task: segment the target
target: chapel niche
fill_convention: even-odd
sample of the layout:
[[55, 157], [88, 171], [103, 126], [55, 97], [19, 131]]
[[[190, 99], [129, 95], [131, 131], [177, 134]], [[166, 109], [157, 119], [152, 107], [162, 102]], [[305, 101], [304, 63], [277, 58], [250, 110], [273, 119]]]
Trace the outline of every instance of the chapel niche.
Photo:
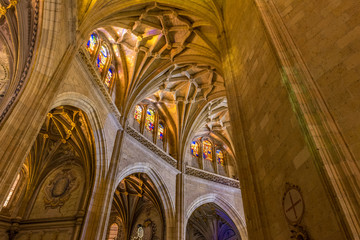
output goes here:
[[123, 179], [115, 190], [110, 217], [107, 236], [107, 240], [129, 240], [161, 240], [165, 239], [165, 221], [163, 205], [158, 192], [155, 186], [149, 177], [143, 173], [135, 173]]
[[210, 239], [233, 240], [241, 240], [240, 234], [231, 218], [217, 205], [214, 203], [207, 203], [197, 208], [192, 214], [189, 219], [187, 223], [186, 230], [186, 240], [206, 240]]
[[20, 171], [17, 175], [8, 195], [7, 199], [0, 214], [7, 217], [11, 221], [16, 221], [18, 225], [7, 230], [10, 239], [49, 239], [78, 239], [79, 230], [86, 211], [89, 200], [87, 197], [90, 193], [93, 180], [94, 152], [94, 138], [89, 122], [85, 113], [79, 109], [71, 106], [59, 106], [48, 113], [37, 137]]

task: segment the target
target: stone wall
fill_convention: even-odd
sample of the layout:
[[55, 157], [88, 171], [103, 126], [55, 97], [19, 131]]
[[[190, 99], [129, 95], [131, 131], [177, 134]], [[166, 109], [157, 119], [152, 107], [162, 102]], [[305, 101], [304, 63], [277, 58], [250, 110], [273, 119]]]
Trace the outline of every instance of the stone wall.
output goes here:
[[[301, 187], [305, 204], [305, 213], [301, 224], [306, 227], [312, 238], [316, 239], [329, 238], [343, 240], [344, 236], [318, 173], [314, 158], [309, 150], [299, 123], [293, 110], [293, 106], [289, 99], [289, 94], [284, 84], [280, 65], [273, 47], [270, 42], [257, 7], [253, 1], [225, 1], [224, 9], [227, 43], [229, 47], [225, 63], [225, 77], [232, 121], [232, 126], [243, 126], [234, 129], [235, 140], [242, 156], [238, 162], [244, 199], [244, 207], [248, 217], [247, 219], [249, 238], [258, 239], [289, 239], [291, 227], [287, 222], [283, 211], [282, 198], [285, 191], [286, 181]], [[304, 36], [304, 28], [300, 33]], [[252, 177], [248, 176], [251, 171]]]

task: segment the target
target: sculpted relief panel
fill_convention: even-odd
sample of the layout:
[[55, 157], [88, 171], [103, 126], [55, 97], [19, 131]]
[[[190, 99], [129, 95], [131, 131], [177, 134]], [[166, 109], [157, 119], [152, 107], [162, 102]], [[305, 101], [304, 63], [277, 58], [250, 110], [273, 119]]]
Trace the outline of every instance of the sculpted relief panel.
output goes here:
[[84, 182], [81, 171], [78, 167], [74, 166], [64, 166], [54, 172], [48, 176], [44, 182], [36, 199], [36, 201], [31, 213], [30, 219], [56, 217], [74, 216], [77, 212], [79, 203], [83, 190]]

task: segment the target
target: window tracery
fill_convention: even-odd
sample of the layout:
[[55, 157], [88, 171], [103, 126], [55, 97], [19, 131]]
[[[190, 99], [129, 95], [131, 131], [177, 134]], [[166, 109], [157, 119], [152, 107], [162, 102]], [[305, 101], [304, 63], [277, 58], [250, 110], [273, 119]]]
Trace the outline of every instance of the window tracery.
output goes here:
[[141, 133], [148, 137], [153, 143], [165, 151], [167, 150], [167, 130], [166, 123], [163, 119], [159, 117], [159, 113], [155, 108], [155, 106], [144, 104], [141, 103], [135, 106], [133, 115], [134, 119], [133, 123], [135, 128]]
[[101, 74], [103, 82], [105, 86], [109, 92], [112, 90], [112, 87], [115, 76], [115, 72], [116, 72], [115, 68], [111, 63], [111, 62], [113, 58], [107, 43], [105, 43], [106, 41], [100, 38], [96, 32], [95, 32], [90, 35], [90, 36], [88, 41], [86, 45], [86, 49], [89, 53], [92, 59], [96, 57], [95, 62], [96, 66]]

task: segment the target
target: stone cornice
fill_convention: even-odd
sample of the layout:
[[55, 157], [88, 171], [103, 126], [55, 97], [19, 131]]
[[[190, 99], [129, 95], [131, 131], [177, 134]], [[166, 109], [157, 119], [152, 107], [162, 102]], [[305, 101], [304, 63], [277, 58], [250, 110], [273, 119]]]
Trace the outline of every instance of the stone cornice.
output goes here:
[[80, 61], [92, 76], [91, 78], [102, 94], [108, 104], [108, 106], [117, 119], [118, 120], [120, 121], [121, 115], [121, 114], [116, 106], [112, 100], [111, 97], [103, 83], [100, 76], [93, 63], [92, 64], [88, 56], [88, 55], [82, 47], [79, 50], [78, 54], [81, 58], [82, 61]]
[[197, 177], [207, 180], [225, 185], [236, 188], [240, 188], [240, 184], [238, 180], [233, 179], [223, 176], [212, 173], [199, 169], [188, 166], [186, 166], [185, 174]]
[[160, 148], [153, 143], [140, 133], [131, 127], [127, 125], [126, 129], [126, 133], [133, 137], [135, 139], [147, 148], [163, 159], [165, 161], [173, 167], [176, 168], [177, 166], [177, 161], [166, 153]]

